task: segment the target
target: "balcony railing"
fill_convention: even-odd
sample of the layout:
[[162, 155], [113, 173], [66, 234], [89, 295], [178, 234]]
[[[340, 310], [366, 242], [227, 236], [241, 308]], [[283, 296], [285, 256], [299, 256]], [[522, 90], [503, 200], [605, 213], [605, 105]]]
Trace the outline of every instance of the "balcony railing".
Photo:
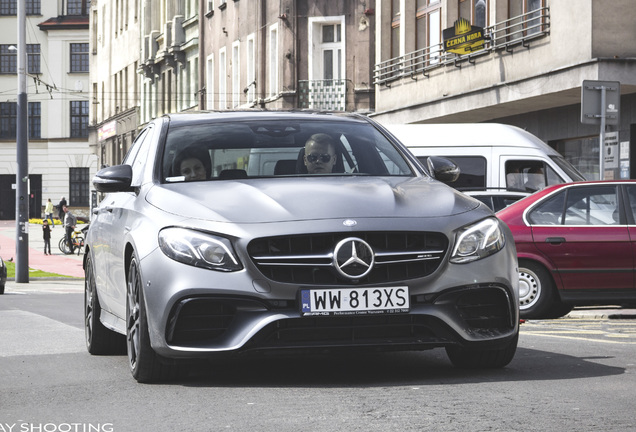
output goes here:
[[420, 75], [427, 76], [430, 70], [451, 64], [457, 65], [464, 61], [472, 61], [475, 57], [485, 55], [496, 50], [512, 50], [516, 46], [528, 47], [530, 42], [534, 39], [546, 36], [550, 33], [550, 19], [548, 7], [543, 7], [498, 23], [484, 29], [486, 39], [483, 50], [468, 54], [460, 55], [444, 51], [441, 43], [437, 44], [376, 64], [374, 72], [374, 84], [390, 86], [390, 82], [404, 77], [415, 79]]
[[346, 80], [341, 79], [337, 80], [304, 80], [298, 82], [299, 88], [299, 108], [304, 108], [329, 111], [345, 111], [346, 105]]

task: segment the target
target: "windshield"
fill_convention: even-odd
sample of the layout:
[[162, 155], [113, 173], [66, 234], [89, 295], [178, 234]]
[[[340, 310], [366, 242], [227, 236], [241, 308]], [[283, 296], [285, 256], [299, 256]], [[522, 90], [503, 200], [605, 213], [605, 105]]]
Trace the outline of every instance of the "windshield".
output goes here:
[[574, 181], [584, 181], [586, 180], [584, 176], [569, 162], [561, 156], [551, 156], [552, 160]]
[[169, 129], [162, 161], [164, 182], [215, 180], [273, 176], [348, 175], [409, 176], [414, 175], [408, 163], [397, 149], [370, 124], [350, 122], [306, 120], [294, 121], [276, 119], [202, 124], [190, 124]]

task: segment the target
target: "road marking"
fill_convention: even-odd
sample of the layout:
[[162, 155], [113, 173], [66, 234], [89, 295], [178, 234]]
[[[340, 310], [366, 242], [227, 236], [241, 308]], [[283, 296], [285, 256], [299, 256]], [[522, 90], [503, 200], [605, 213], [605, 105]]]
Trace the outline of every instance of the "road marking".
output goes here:
[[555, 334], [545, 334], [541, 332], [522, 332], [522, 335], [526, 336], [536, 336], [556, 338], [563, 339], [583, 341], [592, 342], [597, 342], [611, 344], [636, 345], [636, 341], [634, 342], [619, 341], [613, 340], [608, 340], [592, 338], [576, 337], [559, 335]]

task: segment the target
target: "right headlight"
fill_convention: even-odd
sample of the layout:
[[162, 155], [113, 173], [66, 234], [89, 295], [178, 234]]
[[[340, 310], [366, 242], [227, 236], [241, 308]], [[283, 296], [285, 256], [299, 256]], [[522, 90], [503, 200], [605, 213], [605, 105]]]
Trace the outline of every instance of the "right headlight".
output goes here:
[[481, 259], [491, 255], [497, 252], [503, 248], [505, 244], [505, 237], [500, 227], [499, 220], [495, 218], [489, 218], [465, 227], [459, 230], [457, 234], [455, 246], [451, 255], [450, 262], [459, 264], [466, 263]]
[[172, 227], [164, 229], [159, 233], [159, 244], [160, 248], [165, 255], [176, 261], [193, 266], [198, 267], [221, 271], [234, 271], [241, 270], [242, 266], [236, 257], [231, 244], [228, 239], [218, 236], [188, 229]]

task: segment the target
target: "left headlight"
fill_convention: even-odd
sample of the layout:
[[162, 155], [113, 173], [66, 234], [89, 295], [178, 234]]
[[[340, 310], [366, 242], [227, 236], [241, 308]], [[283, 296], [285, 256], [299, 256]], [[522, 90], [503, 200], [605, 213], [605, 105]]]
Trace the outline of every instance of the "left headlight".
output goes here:
[[182, 263], [198, 267], [221, 271], [234, 271], [241, 270], [242, 266], [234, 254], [232, 246], [229, 240], [225, 238], [197, 231], [181, 228], [165, 228], [159, 234], [159, 244], [160, 248], [165, 255], [174, 260]]
[[494, 218], [489, 218], [465, 227], [458, 232], [456, 243], [451, 256], [450, 262], [459, 264], [466, 263], [481, 259], [491, 255], [497, 252], [503, 248], [505, 244], [505, 238], [498, 220]]

